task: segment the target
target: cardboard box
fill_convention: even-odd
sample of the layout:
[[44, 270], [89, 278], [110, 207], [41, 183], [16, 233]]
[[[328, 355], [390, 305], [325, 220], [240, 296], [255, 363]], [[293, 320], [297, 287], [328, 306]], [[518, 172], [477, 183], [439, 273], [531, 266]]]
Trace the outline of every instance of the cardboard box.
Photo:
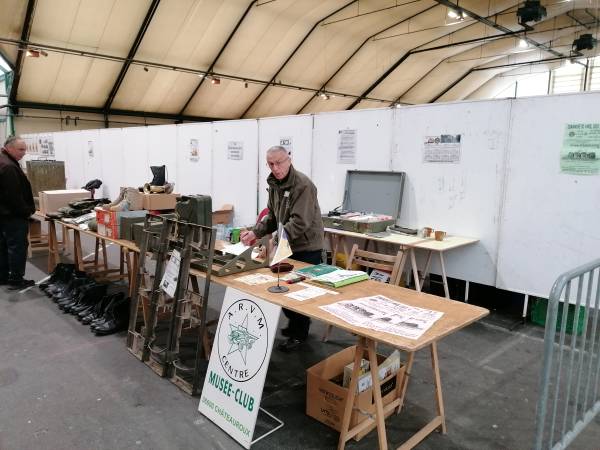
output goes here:
[[[344, 409], [349, 389], [342, 386], [344, 366], [354, 361], [356, 346], [351, 346], [329, 357], [315, 365], [307, 369], [307, 393], [306, 414], [338, 431], [341, 431]], [[350, 422], [350, 429], [367, 419], [367, 415], [358, 412], [359, 410], [372, 415], [375, 411], [372, 387], [356, 395]], [[398, 372], [382, 380], [381, 385], [382, 398], [384, 406], [390, 403], [399, 397], [405, 370], [405, 365], [401, 365]], [[375, 422], [364, 431], [355, 436], [355, 440], [359, 440], [376, 427]], [[385, 357], [381, 355], [377, 355], [379, 363], [384, 361]], [[393, 413], [393, 408], [385, 417]]]
[[176, 204], [176, 200], [180, 194], [143, 194], [143, 208], [146, 210], [173, 210]]
[[100, 235], [109, 237], [115, 239], [125, 239], [132, 240], [131, 227], [132, 224], [138, 222], [143, 222], [148, 211], [143, 210], [137, 211], [110, 211], [99, 208], [95, 209], [98, 228], [98, 232]]
[[228, 224], [232, 223], [233, 215], [233, 205], [229, 204], [224, 204], [220, 209], [212, 212], [212, 225], [223, 224]]
[[90, 192], [82, 189], [74, 189], [70, 190], [63, 190], [41, 191], [39, 199], [40, 207], [40, 212], [44, 214], [52, 213], [56, 213], [60, 207], [68, 206], [68, 203], [76, 201], [90, 198]]

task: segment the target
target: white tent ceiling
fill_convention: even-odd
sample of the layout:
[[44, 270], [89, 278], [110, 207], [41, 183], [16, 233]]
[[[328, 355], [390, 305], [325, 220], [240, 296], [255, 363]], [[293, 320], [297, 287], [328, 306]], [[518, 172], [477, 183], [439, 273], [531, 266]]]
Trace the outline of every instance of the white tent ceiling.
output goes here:
[[[522, 49], [517, 43], [525, 36], [515, 14], [522, 2], [511, 0], [253, 0], [2, 0], [0, 18], [0, 52], [16, 69], [11, 104], [16, 106], [98, 112], [128, 111], [172, 117], [241, 118], [387, 106], [397, 102], [406, 103], [458, 100], [497, 84], [496, 76], [542, 60], [570, 57], [572, 41], [583, 33], [597, 34], [600, 0], [543, 0], [548, 15], [526, 34], [530, 48]], [[457, 5], [467, 14], [462, 21], [448, 17], [449, 6]], [[26, 48], [41, 50], [40, 57], [24, 57]], [[220, 84], [212, 84], [211, 77], [219, 78]]]

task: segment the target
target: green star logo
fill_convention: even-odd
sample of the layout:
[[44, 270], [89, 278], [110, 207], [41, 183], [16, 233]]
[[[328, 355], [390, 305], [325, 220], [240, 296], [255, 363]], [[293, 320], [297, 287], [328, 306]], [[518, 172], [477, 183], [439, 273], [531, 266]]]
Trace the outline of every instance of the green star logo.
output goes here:
[[239, 351], [241, 357], [245, 365], [247, 358], [247, 353], [258, 339], [259, 338], [248, 331], [248, 315], [247, 313], [241, 325], [229, 324], [230, 328], [230, 332], [227, 337], [230, 345], [227, 355], [234, 353]]

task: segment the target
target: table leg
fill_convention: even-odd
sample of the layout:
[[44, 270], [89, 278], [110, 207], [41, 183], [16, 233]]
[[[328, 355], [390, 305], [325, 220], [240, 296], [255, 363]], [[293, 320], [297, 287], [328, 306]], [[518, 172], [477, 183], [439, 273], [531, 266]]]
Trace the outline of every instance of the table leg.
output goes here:
[[74, 260], [77, 270], [84, 271], [84, 267], [82, 250], [80, 234], [78, 230], [74, 230], [74, 236], [73, 238], [74, 242]]
[[470, 283], [467, 279], [465, 282], [465, 295], [464, 299], [465, 303], [468, 303], [469, 297], [469, 291]]
[[94, 257], [94, 268], [98, 268], [100, 243], [100, 239], [97, 237], [95, 238]]
[[415, 285], [416, 290], [421, 293], [420, 279], [418, 273], [418, 269], [416, 261], [415, 252], [413, 248], [409, 249], [410, 253], [411, 263]]
[[375, 411], [378, 435], [379, 450], [387, 450], [387, 442], [385, 424], [385, 418], [381, 393], [377, 356], [376, 354], [374, 341], [370, 339], [367, 342], [371, 373], [373, 394], [375, 403]]
[[404, 376], [402, 380], [399, 397], [400, 401], [396, 411], [397, 415], [401, 412], [411, 375], [412, 368], [414, 361], [414, 352], [409, 352]]
[[529, 299], [529, 295], [527, 294], [526, 294], [524, 296], [524, 304], [523, 306], [522, 317], [524, 323], [527, 313]]
[[343, 450], [348, 439], [351, 439], [347, 436], [349, 429], [350, 421], [357, 389], [360, 367], [361, 360], [364, 353], [365, 341], [365, 337], [359, 337], [356, 349], [354, 364], [349, 388], [348, 389], [348, 395], [346, 400], [338, 445], [338, 450]]
[[[408, 255], [408, 249], [401, 249], [402, 253], [401, 260], [396, 280], [398, 280], [393, 283], [399, 286], [402, 279], [402, 276], [404, 272], [404, 269]], [[392, 280], [390, 280], [390, 283], [392, 283]]]
[[422, 273], [421, 279], [421, 283], [423, 284], [428, 274], [430, 268], [432, 255], [432, 251], [430, 249], [428, 252], [426, 263], [424, 269]]
[[104, 270], [108, 270], [108, 259], [107, 254], [106, 241], [104, 240], [101, 241], [102, 248], [103, 264], [103, 268]]
[[442, 391], [441, 380], [439, 369], [439, 363], [437, 351], [437, 343], [433, 342], [430, 347], [431, 356], [432, 364], [432, 369], [434, 376], [434, 381], [436, 393], [436, 404], [438, 416], [441, 418], [441, 423], [442, 433], [446, 435], [447, 429], [446, 431], [445, 415], [443, 399]]
[[68, 250], [68, 249], [70, 245], [70, 240], [68, 230], [68, 228], [63, 225], [61, 225], [62, 229], [62, 248], [63, 252], [69, 251]]
[[441, 268], [442, 274], [442, 279], [444, 288], [445, 296], [446, 298], [450, 299], [449, 290], [448, 286], [446, 273], [443, 255], [443, 252], [440, 251], [439, 254]]
[[48, 272], [51, 273], [59, 262], [59, 254], [56, 227], [54, 220], [50, 220], [48, 223], [48, 245], [49, 249], [48, 256]]
[[[428, 423], [397, 449], [398, 450], [408, 450], [412, 449], [427, 436], [440, 427], [443, 434], [446, 434], [445, 414], [442, 394], [441, 381], [439, 370], [439, 362], [437, 352], [437, 345], [434, 341], [430, 347], [432, 363], [432, 368], [434, 379], [437, 416]], [[412, 365], [413, 359], [413, 354], [411, 353], [409, 357], [406, 374], [408, 374]], [[405, 393], [406, 388], [405, 384], [403, 387]], [[401, 401], [402, 402], [404, 399], [404, 392]], [[402, 403], [400, 403], [399, 409], [402, 405]]]

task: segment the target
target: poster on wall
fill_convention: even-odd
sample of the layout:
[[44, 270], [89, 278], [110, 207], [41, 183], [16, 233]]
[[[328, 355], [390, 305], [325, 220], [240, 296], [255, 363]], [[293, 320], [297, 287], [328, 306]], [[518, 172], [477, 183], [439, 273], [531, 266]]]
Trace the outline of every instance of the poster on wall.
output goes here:
[[38, 147], [37, 151], [41, 157], [53, 158], [55, 155], [54, 145], [53, 138], [53, 134], [48, 133], [46, 134], [42, 134], [38, 135]]
[[338, 164], [356, 164], [357, 138], [357, 129], [346, 129], [344, 130], [338, 130], [338, 149], [337, 160]]
[[600, 123], [572, 123], [566, 125], [560, 157], [560, 169], [562, 173], [577, 175], [598, 175], [600, 172]]
[[33, 155], [38, 154], [37, 140], [35, 136], [27, 135], [23, 135], [23, 139], [26, 145], [26, 152], [27, 154], [31, 154]]
[[276, 331], [278, 324], [281, 307], [267, 302], [233, 288], [227, 287], [210, 357], [198, 410], [240, 443], [249, 450], [251, 444]]
[[198, 148], [199, 144], [198, 139], [190, 139], [190, 149], [189, 158], [191, 162], [197, 162], [199, 159], [199, 150]]
[[229, 141], [227, 150], [228, 154], [228, 159], [231, 160], [242, 160], [243, 158], [243, 141]]
[[291, 137], [280, 137], [279, 141], [279, 145], [284, 148], [285, 148], [287, 152], [290, 157], [292, 156], [293, 146], [293, 138]]
[[460, 163], [461, 153], [461, 134], [451, 135], [453, 134], [443, 134], [436, 136], [424, 136], [423, 153], [423, 163]]

